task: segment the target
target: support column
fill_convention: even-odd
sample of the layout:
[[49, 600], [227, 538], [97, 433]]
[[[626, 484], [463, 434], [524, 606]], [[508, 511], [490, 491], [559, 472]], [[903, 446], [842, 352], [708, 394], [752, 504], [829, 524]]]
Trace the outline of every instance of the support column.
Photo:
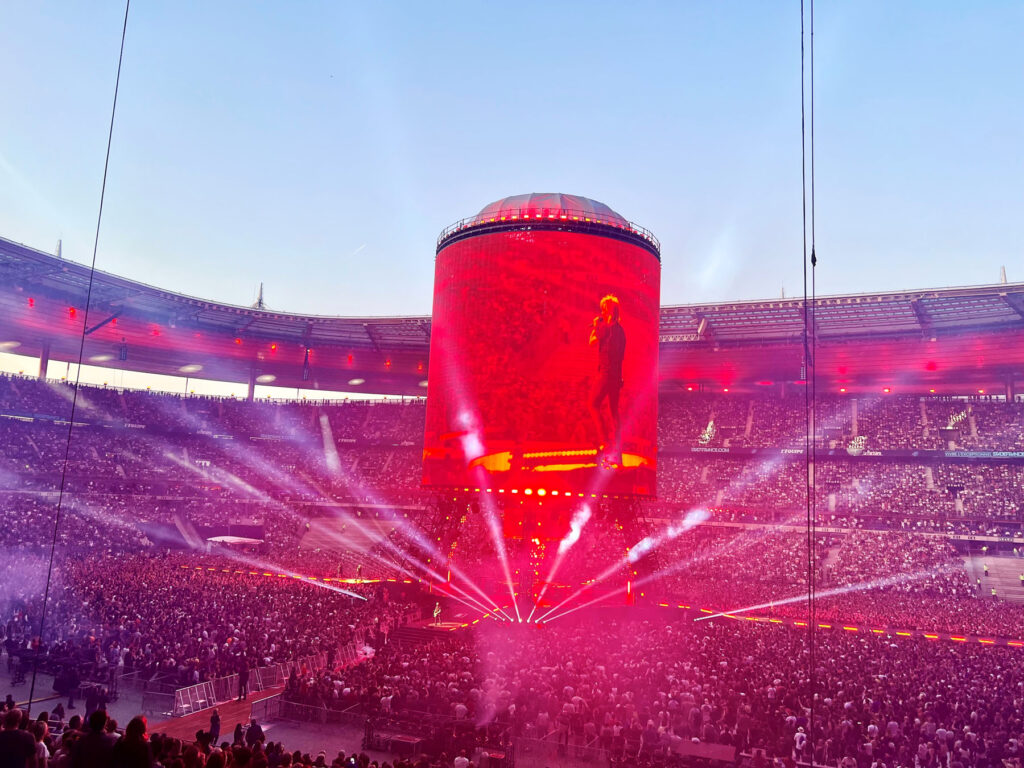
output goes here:
[[1018, 389], [1015, 381], [1014, 374], [1008, 374], [1005, 380], [1005, 395], [1007, 402], [1013, 402], [1018, 394]]
[[45, 379], [49, 361], [50, 359], [50, 344], [48, 341], [43, 343], [39, 358], [39, 368], [38, 379]]
[[254, 402], [254, 396], [256, 380], [256, 370], [255, 365], [250, 367], [248, 380], [247, 397], [248, 402]]

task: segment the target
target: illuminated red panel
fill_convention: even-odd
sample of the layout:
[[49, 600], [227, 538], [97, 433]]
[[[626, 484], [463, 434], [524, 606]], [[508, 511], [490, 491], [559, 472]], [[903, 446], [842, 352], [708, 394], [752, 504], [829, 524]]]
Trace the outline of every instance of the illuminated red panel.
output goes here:
[[[519, 228], [491, 229], [445, 244], [437, 255], [424, 452], [424, 484], [432, 486], [486, 485], [490, 487], [653, 495], [655, 487], [660, 262], [650, 250], [630, 241], [592, 232], [553, 230], [524, 230]], [[611, 398], [600, 398], [599, 349], [589, 342], [602, 297], [610, 293], [619, 299], [621, 329], [625, 339], [619, 400], [621, 461], [599, 457], [598, 448], [612, 431]], [[598, 420], [590, 408], [596, 397], [600, 399]]]

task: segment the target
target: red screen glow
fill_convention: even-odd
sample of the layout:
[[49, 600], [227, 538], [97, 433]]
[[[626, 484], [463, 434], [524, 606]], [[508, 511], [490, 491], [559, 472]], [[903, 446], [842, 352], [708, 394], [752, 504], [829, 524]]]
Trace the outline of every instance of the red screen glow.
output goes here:
[[[505, 231], [481, 234], [452, 242], [440, 250], [436, 264], [424, 456], [424, 483], [429, 486], [537, 489], [653, 496], [655, 486], [658, 330], [660, 265], [654, 254], [636, 244], [597, 234], [560, 231]], [[619, 330], [614, 330], [612, 304], [602, 318], [601, 299], [610, 294], [618, 300]], [[613, 413], [615, 394], [618, 401], [618, 441]]]

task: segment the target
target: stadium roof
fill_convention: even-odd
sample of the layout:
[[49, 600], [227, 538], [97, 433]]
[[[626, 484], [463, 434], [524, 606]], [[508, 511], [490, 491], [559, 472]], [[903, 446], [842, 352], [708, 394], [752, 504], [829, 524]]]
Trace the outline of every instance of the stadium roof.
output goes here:
[[[421, 395], [428, 365], [430, 317], [344, 317], [305, 315], [230, 305], [175, 293], [99, 271], [93, 280], [90, 307], [85, 311], [90, 278], [89, 267], [0, 238], [0, 349], [38, 357], [47, 346], [52, 360], [77, 361], [83, 324], [86, 330], [84, 360], [100, 366], [232, 381], [257, 380], [283, 387]], [[823, 297], [813, 307], [816, 371], [825, 386], [922, 388], [935, 385], [993, 387], [1024, 374], [1024, 283]], [[660, 325], [662, 386], [740, 387], [802, 379], [806, 356], [802, 342], [803, 302], [797, 298], [662, 307]]]

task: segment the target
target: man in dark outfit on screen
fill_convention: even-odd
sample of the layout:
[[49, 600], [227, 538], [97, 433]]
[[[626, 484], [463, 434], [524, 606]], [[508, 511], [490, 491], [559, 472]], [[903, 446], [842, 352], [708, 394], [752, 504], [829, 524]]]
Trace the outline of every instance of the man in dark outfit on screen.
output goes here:
[[[610, 294], [600, 300], [600, 315], [594, 319], [589, 341], [591, 346], [598, 346], [598, 368], [589, 405], [599, 437], [599, 461], [604, 466], [620, 466], [622, 462], [619, 408], [619, 396], [623, 385], [622, 369], [626, 343], [625, 333], [620, 323], [620, 310], [618, 298]], [[603, 410], [606, 400], [611, 424], [606, 426]]]

